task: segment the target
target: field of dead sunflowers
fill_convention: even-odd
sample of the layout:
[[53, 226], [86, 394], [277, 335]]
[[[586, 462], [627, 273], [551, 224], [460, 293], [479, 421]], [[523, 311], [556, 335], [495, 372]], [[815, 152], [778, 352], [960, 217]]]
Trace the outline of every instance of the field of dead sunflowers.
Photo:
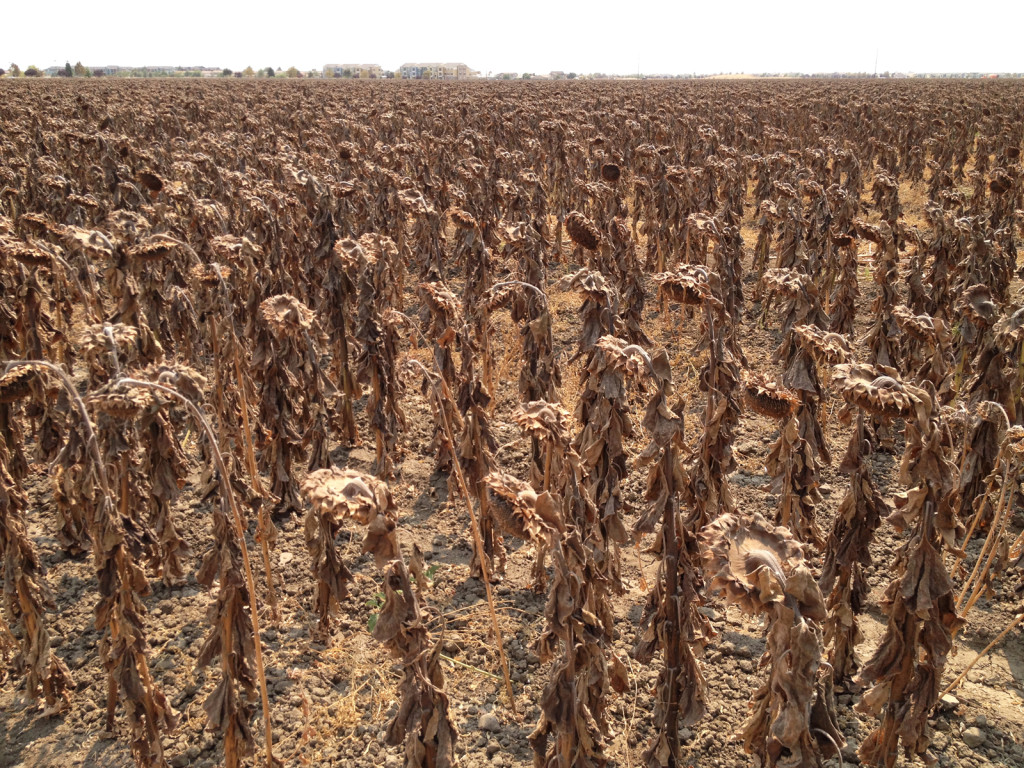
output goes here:
[[343, 766], [600, 768], [606, 766], [1024, 765], [1024, 488], [1024, 282], [1018, 250], [1024, 237], [1024, 87], [1012, 81], [752, 81], [503, 83], [3, 81], [0, 99], [0, 766]]

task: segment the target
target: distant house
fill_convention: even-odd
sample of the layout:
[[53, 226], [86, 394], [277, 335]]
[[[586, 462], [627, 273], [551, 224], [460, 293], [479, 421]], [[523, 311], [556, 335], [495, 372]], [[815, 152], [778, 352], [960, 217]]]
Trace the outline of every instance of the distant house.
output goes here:
[[323, 67], [323, 75], [325, 78], [338, 77], [348, 77], [360, 79], [377, 79], [383, 77], [383, 71], [381, 66], [377, 64], [353, 63], [348, 63], [344, 64], [328, 64]]
[[404, 63], [398, 71], [402, 79], [420, 79], [461, 80], [467, 79], [478, 74], [463, 63], [447, 63], [430, 62], [426, 63]]

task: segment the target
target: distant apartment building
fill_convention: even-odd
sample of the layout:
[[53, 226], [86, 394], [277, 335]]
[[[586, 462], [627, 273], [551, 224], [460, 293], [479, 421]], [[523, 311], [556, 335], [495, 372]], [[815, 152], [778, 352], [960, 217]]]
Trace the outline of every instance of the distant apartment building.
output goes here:
[[338, 77], [349, 77], [357, 79], [377, 79], [383, 77], [383, 71], [381, 66], [377, 64], [369, 64], [350, 63], [346, 64], [328, 64], [323, 67], [323, 74], [325, 78]]
[[404, 63], [399, 70], [402, 79], [429, 79], [452, 80], [464, 80], [476, 75], [476, 72], [463, 63]]

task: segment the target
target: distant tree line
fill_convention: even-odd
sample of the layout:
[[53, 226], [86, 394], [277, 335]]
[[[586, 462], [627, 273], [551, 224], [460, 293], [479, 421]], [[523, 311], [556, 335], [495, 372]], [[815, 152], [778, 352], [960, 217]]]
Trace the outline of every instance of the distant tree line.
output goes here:
[[[206, 76], [246, 78], [266, 78], [281, 77], [294, 78], [319, 77], [319, 72], [303, 72], [296, 67], [290, 67], [282, 72], [282, 68], [265, 67], [259, 70], [247, 67], [239, 73], [226, 67], [218, 72], [214, 70], [188, 70], [180, 68], [166, 70], [154, 68], [88, 68], [79, 60], [72, 65], [71, 61], [65, 61], [65, 67], [48, 70], [54, 77], [65, 78], [83, 78], [113, 76], [124, 78], [142, 78], [175, 77], [196, 78]], [[12, 61], [9, 67], [0, 70], [0, 77], [44, 77], [47, 73], [33, 65], [23, 70]], [[356, 73], [346, 70], [344, 74], [336, 74], [335, 77], [355, 77]], [[386, 78], [394, 78], [394, 72], [388, 72], [382, 75]]]

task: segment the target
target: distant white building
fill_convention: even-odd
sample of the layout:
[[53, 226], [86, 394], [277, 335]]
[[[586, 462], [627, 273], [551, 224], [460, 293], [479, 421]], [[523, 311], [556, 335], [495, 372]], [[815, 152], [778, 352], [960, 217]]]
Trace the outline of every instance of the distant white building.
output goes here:
[[383, 77], [383, 71], [381, 66], [377, 64], [353, 63], [345, 64], [326, 64], [323, 68], [323, 75], [325, 78], [338, 77], [349, 77], [359, 79], [377, 79]]
[[429, 63], [405, 63], [400, 67], [399, 72], [402, 79], [426, 79], [459, 80], [467, 79], [478, 74], [463, 63], [445, 63], [431, 62]]

